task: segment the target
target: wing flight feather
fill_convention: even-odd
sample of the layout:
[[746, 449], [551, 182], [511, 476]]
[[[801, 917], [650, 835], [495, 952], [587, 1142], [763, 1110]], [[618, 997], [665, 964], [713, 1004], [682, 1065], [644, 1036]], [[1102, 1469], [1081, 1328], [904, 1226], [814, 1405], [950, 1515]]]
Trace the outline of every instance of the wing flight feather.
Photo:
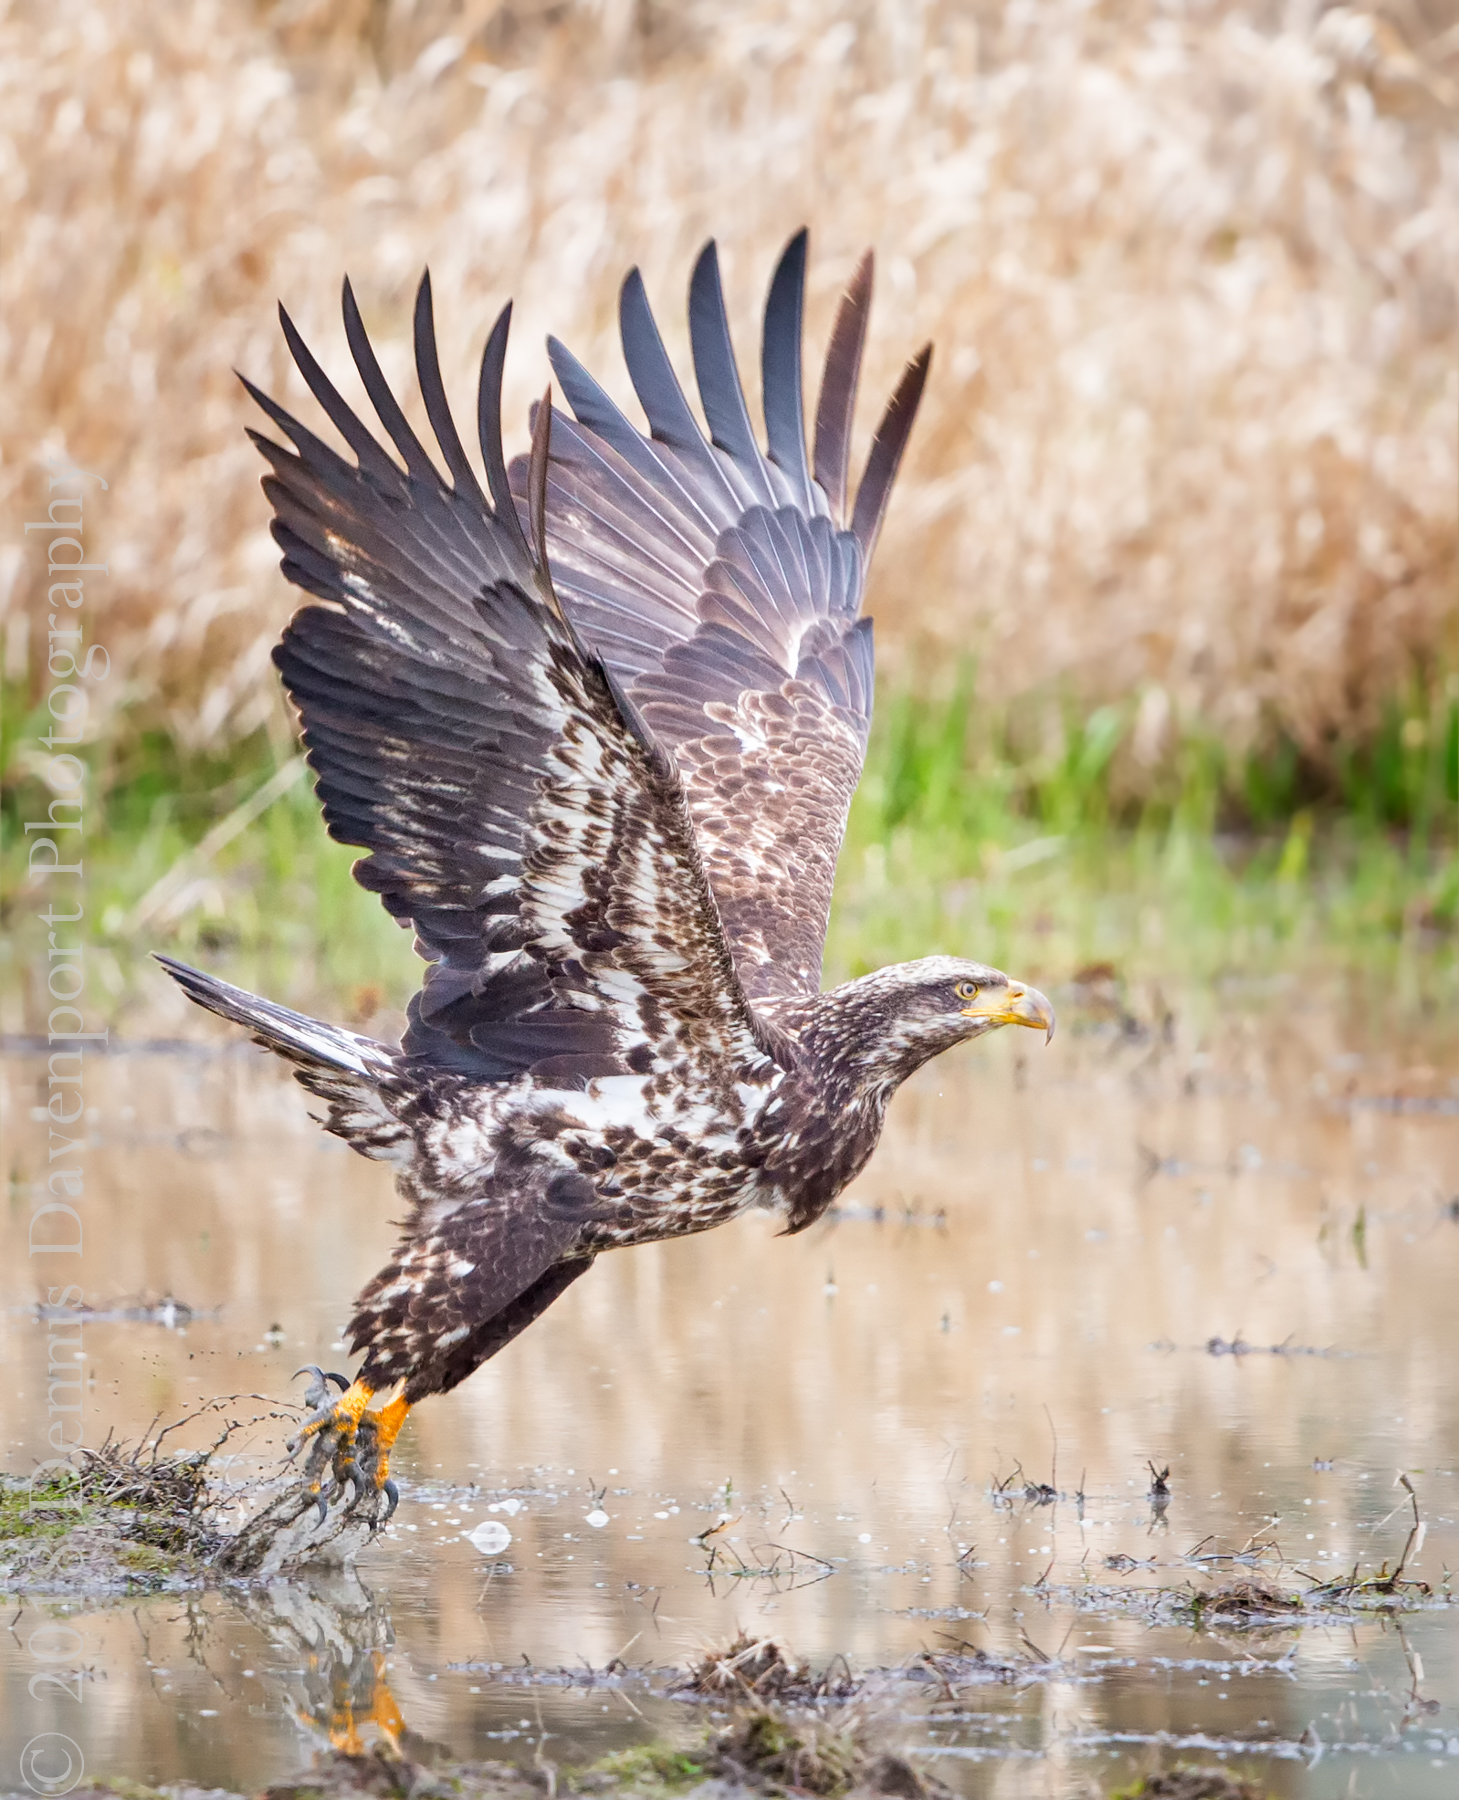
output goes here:
[[814, 460], [815, 478], [827, 495], [833, 518], [844, 525], [849, 474], [851, 433], [863, 351], [868, 325], [875, 262], [870, 250], [861, 259], [837, 312], [828, 349], [817, 410]]
[[255, 389], [255, 396], [293, 448], [254, 435], [271, 468], [265, 480], [286, 576], [321, 603], [300, 608], [274, 656], [303, 722], [305, 744], [331, 835], [368, 851], [354, 872], [414, 934], [429, 966], [401, 1049], [405, 1061], [493, 1082], [526, 1077], [560, 1088], [615, 1074], [743, 1066], [769, 1041], [746, 1003], [703, 866], [681, 783], [634, 701], [561, 612], [542, 559], [551, 405], [537, 411], [526, 530], [509, 491], [498, 418], [508, 312], [498, 318], [483, 359], [478, 414], [490, 504], [471, 470], [447, 409], [435, 351], [429, 288], [423, 283], [414, 318], [418, 368], [428, 416], [454, 486], [448, 486], [386, 385], [348, 288], [345, 327], [367, 393], [406, 466], [403, 471], [348, 407], [290, 326], [285, 329], [306, 381], [358, 460], [351, 464]]
[[808, 234], [803, 228], [791, 239], [776, 268], [767, 297], [762, 339], [762, 388], [769, 460], [786, 479], [790, 503], [809, 515], [818, 510], [806, 453], [801, 357], [805, 275]]

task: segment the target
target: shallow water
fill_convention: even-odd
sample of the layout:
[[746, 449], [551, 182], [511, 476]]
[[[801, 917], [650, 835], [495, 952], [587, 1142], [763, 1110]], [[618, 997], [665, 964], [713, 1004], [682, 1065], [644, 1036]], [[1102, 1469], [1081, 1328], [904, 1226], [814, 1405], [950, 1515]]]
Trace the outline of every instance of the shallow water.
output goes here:
[[[818, 1667], [841, 1655], [857, 1671], [977, 1648], [1014, 1665], [1003, 1679], [898, 1689], [881, 1705], [942, 1778], [972, 1796], [1085, 1796], [1175, 1760], [1229, 1757], [1287, 1796], [1459, 1793], [1459, 1611], [1446, 1605], [1445, 1573], [1459, 1554], [1459, 1420], [1453, 1376], [1459, 1232], [1459, 1046], [1444, 1021], [1377, 1025], [1361, 993], [1296, 983], [1175, 1006], [1066, 998], [1053, 1047], [1003, 1037], [934, 1066], [899, 1096], [880, 1152], [831, 1221], [791, 1241], [757, 1217], [697, 1240], [609, 1256], [539, 1324], [463, 1388], [414, 1414], [395, 1459], [407, 1491], [395, 1525], [349, 1577], [246, 1593], [7, 1605], [0, 1788], [12, 1787], [25, 1746], [48, 1731], [74, 1738], [90, 1772], [256, 1789], [295, 1770], [349, 1703], [367, 1742], [395, 1704], [409, 1731], [456, 1754], [571, 1763], [700, 1720], [644, 1682], [572, 1686], [547, 1670], [681, 1664], [745, 1631], [772, 1635]], [[47, 1448], [41, 1282], [75, 1281], [95, 1308], [172, 1296], [199, 1314], [180, 1326], [120, 1318], [84, 1326], [85, 1442], [138, 1434], [219, 1394], [249, 1394], [174, 1434], [177, 1444], [211, 1443], [221, 1418], [256, 1419], [229, 1441], [240, 1477], [272, 1463], [288, 1422], [267, 1416], [303, 1361], [336, 1365], [351, 1293], [386, 1257], [394, 1199], [387, 1176], [318, 1133], [301, 1092], [257, 1053], [220, 1037], [99, 1056], [89, 1067], [83, 1255], [27, 1259], [24, 1236], [44, 1164], [44, 1062], [22, 1043], [4, 1056], [12, 1176], [3, 1243], [5, 1466], [22, 1471]], [[1403, 1572], [1434, 1592], [1399, 1618], [1347, 1612], [1254, 1632], [1178, 1616], [1172, 1594], [1259, 1573], [1290, 1588], [1396, 1562], [1414, 1518], [1397, 1470], [1407, 1470], [1425, 1529]], [[80, 1697], [33, 1685], [35, 1627], [62, 1615], [85, 1639]], [[1170, 1469], [1168, 1505], [1151, 1504], [1151, 1466]], [[479, 1549], [468, 1534], [487, 1523], [511, 1541]], [[1022, 1495], [1026, 1481], [1059, 1491], [1049, 1505]], [[1256, 1565], [1209, 1559], [1253, 1544]]]

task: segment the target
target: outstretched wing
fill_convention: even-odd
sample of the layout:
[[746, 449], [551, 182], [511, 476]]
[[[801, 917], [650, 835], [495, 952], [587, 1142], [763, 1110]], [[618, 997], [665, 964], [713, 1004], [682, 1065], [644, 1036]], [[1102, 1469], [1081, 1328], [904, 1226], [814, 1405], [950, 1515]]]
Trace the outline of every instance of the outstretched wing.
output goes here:
[[492, 1082], [527, 1074], [558, 1087], [602, 1076], [757, 1057], [756, 1028], [733, 967], [677, 776], [597, 657], [585, 650], [556, 600], [539, 550], [551, 407], [540, 409], [533, 445], [529, 539], [511, 499], [500, 437], [500, 386], [510, 309], [500, 316], [483, 355], [478, 412], [489, 497], [480, 488], [452, 422], [439, 375], [428, 279], [417, 296], [414, 343], [422, 397], [452, 484], [446, 483], [385, 383], [346, 283], [345, 328], [364, 386], [405, 467], [401, 468], [344, 402], [281, 311], [285, 335], [305, 381], [358, 460], [353, 465], [253, 387], [250, 391], [295, 449], [253, 435], [273, 470], [264, 480], [286, 576], [316, 599], [296, 613], [274, 656], [297, 708], [330, 834], [369, 851], [354, 872], [414, 934], [431, 968], [411, 1005], [404, 1057]]
[[[802, 409], [801, 348], [806, 232], [791, 239], [773, 277], [765, 309], [762, 360], [766, 452], [756, 442], [736, 366], [713, 242], [700, 254], [690, 285], [689, 316], [695, 370], [709, 438], [703, 435], [666, 355], [636, 269], [622, 287], [620, 314], [625, 359], [650, 430], [642, 435], [566, 348], [550, 339], [552, 366], [576, 417], [555, 426], [547, 478], [548, 543], [555, 586], [579, 630], [625, 686], [656, 738], [675, 753], [707, 870], [745, 991], [752, 998], [818, 991], [835, 866], [865, 752], [873, 695], [872, 623], [859, 617], [864, 577], [930, 364], [930, 346], [910, 363], [880, 423], [854, 504], [847, 499], [851, 425], [870, 304], [872, 263], [863, 258], [834, 323], [817, 412], [814, 467], [808, 462]], [[525, 503], [530, 468], [520, 459], [511, 469], [514, 492]]]

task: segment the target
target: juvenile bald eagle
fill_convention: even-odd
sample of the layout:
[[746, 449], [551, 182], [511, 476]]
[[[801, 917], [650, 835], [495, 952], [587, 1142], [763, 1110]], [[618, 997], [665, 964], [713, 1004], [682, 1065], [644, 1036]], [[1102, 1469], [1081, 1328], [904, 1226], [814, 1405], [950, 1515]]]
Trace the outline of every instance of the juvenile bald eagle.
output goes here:
[[399, 461], [351, 411], [280, 309], [285, 338], [305, 381], [356, 459], [352, 464], [249, 383], [249, 391], [294, 449], [256, 433], [285, 576], [310, 595], [273, 654], [297, 710], [330, 835], [367, 851], [354, 874], [414, 936], [428, 967], [399, 1047], [352, 1035], [163, 958], [191, 999], [247, 1028], [329, 1106], [326, 1128], [364, 1155], [392, 1163], [411, 1211], [393, 1257], [358, 1297], [349, 1343], [364, 1362], [336, 1400], [315, 1370], [306, 1489], [324, 1507], [346, 1484], [394, 1509], [388, 1454], [410, 1405], [457, 1385], [540, 1315], [605, 1250], [707, 1230], [759, 1205], [803, 1231], [869, 1159], [895, 1088], [933, 1054], [1010, 1022], [1053, 1032], [1045, 997], [983, 964], [938, 955], [820, 991], [822, 952], [837, 856], [866, 747], [873, 692], [872, 623], [859, 615], [866, 570], [926, 377], [930, 347], [909, 363], [876, 432], [854, 503], [848, 493], [849, 442], [871, 291], [871, 256], [861, 262], [834, 321], [808, 461], [800, 363], [806, 233], [786, 248], [769, 287], [761, 351], [766, 449], [756, 440], [735, 364], [713, 243], [695, 263], [688, 318], [706, 438], [666, 356], [637, 270], [621, 288], [621, 341], [648, 432], [634, 426], [565, 347], [549, 339], [549, 360], [574, 419], [535, 408], [530, 455], [507, 468], [499, 400], [511, 307], [498, 317], [482, 358], [478, 410], [484, 491], [449, 412], [438, 364], [428, 276], [415, 302], [415, 367], [445, 477], [386, 385], [346, 282], [344, 328], [362, 382]]

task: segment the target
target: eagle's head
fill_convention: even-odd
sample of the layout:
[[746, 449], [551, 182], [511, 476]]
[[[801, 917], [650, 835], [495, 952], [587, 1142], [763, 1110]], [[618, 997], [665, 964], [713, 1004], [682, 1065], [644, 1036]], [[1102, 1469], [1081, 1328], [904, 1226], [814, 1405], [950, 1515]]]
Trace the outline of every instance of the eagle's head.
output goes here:
[[1055, 1020], [1051, 1003], [1036, 988], [980, 963], [941, 955], [887, 968], [862, 980], [869, 992], [873, 984], [886, 997], [885, 1033], [915, 1055], [917, 1063], [964, 1040], [981, 1036], [1004, 1025], [1014, 1024], [1042, 1030], [1047, 1041], [1054, 1034]]
[[958, 1044], [1010, 1024], [1038, 1029], [1051, 1039], [1056, 1022], [1049, 999], [1031, 985], [977, 962], [944, 956], [934, 956], [885, 968], [845, 984], [819, 997], [816, 1022], [804, 1036], [815, 1040], [815, 1054], [839, 1062], [858, 1087], [890, 1090], [932, 1057]]

